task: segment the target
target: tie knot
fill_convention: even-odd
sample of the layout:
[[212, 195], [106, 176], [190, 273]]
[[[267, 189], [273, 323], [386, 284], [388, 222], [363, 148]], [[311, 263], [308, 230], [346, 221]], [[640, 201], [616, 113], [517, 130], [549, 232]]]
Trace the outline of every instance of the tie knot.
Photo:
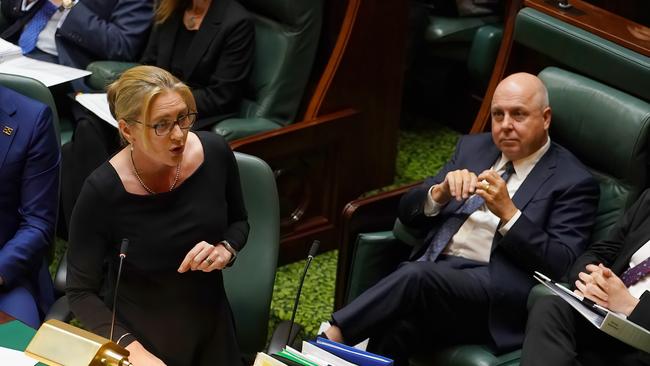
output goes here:
[[501, 176], [506, 182], [509, 178], [514, 172], [514, 166], [512, 162], [513, 161], [509, 161], [505, 164], [504, 169], [504, 171]]

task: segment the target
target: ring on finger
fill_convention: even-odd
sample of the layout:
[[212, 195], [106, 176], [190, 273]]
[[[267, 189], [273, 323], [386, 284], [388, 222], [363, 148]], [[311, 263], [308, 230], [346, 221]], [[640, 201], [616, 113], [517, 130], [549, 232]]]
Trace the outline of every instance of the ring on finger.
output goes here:
[[209, 257], [206, 257], [205, 261], [209, 264], [207, 265], [212, 265], [214, 262], [214, 260]]

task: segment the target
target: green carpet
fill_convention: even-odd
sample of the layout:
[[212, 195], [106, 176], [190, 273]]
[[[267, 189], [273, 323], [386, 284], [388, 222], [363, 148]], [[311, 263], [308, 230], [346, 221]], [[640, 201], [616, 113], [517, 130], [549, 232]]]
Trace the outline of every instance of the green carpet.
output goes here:
[[[400, 133], [396, 166], [396, 175], [394, 184], [376, 191], [370, 192], [366, 195], [391, 189], [420, 180], [437, 172], [450, 157], [455, 147], [459, 134], [445, 127], [437, 125], [413, 127]], [[335, 280], [337, 261], [337, 251], [332, 251], [316, 256], [311, 265], [318, 268], [317, 272], [312, 267], [306, 278], [296, 318], [296, 322], [302, 325], [307, 338], [312, 338], [316, 335], [320, 323], [329, 319], [333, 309]], [[299, 278], [301, 276], [305, 260], [279, 267], [277, 271], [271, 308], [270, 329], [274, 329], [279, 320], [290, 320]]]

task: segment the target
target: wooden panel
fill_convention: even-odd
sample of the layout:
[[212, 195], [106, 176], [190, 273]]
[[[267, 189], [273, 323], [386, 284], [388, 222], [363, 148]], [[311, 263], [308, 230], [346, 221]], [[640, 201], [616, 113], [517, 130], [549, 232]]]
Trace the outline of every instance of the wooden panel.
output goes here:
[[232, 149], [261, 157], [276, 171], [282, 209], [281, 263], [304, 258], [313, 239], [322, 240], [321, 250], [337, 248], [336, 230], [341, 212], [345, 204], [367, 191], [391, 184], [394, 177], [402, 87], [404, 50], [406, 38], [407, 2], [378, 0], [329, 0], [326, 5], [323, 33], [314, 72], [318, 73], [308, 90], [305, 110], [299, 121], [287, 127], [231, 142]]
[[524, 5], [535, 9], [550, 15], [565, 22], [573, 25], [646, 56], [650, 56], [650, 28], [646, 27], [583, 1], [579, 0], [571, 0], [572, 7], [565, 10], [558, 7], [556, 1], [546, 0], [527, 0]]

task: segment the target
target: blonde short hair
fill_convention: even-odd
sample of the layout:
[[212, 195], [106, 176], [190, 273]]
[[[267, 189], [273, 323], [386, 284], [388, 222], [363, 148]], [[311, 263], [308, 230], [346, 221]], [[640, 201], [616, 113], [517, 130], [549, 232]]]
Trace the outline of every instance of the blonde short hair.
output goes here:
[[141, 118], [140, 122], [147, 123], [149, 120], [151, 112], [151, 103], [155, 96], [167, 92], [175, 92], [179, 94], [186, 104], [190, 112], [196, 112], [196, 104], [190, 88], [166, 70], [153, 66], [137, 66], [126, 71], [114, 82], [108, 86], [107, 95], [110, 111], [114, 118], [119, 121], [121, 119], [125, 120], [128, 124], [132, 124], [132, 121]]

